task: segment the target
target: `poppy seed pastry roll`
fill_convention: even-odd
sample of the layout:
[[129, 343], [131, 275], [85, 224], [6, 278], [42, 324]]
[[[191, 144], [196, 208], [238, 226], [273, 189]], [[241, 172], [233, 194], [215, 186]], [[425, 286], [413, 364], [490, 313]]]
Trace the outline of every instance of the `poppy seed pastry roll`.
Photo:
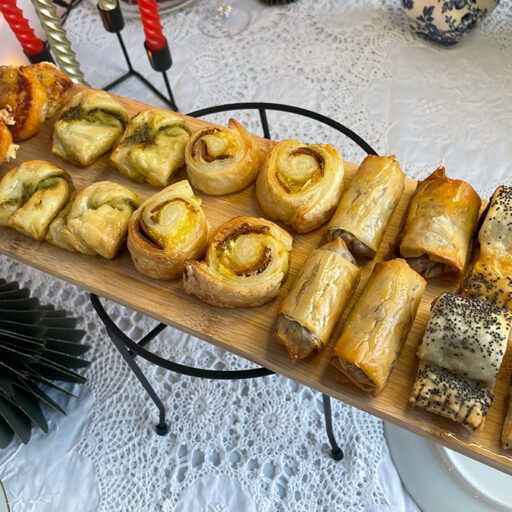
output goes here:
[[481, 201], [478, 195], [470, 185], [464, 181], [451, 179], [446, 177], [444, 168], [440, 167], [424, 180], [419, 182], [409, 206], [403, 236], [400, 243], [400, 253], [408, 262], [411, 267], [427, 278], [447, 273], [461, 274], [468, 259], [472, 234], [476, 227]]
[[129, 224], [127, 245], [135, 266], [139, 272], [150, 277], [158, 279], [174, 279], [180, 277], [183, 271], [185, 260], [198, 258], [202, 256], [206, 247], [208, 238], [208, 227], [205, 215], [201, 205], [201, 200], [194, 195], [188, 181], [184, 180], [167, 187], [144, 202], [141, 206], [132, 216]]
[[214, 234], [208, 245], [204, 261], [186, 260], [183, 275], [183, 288], [186, 293], [195, 295], [203, 301], [216, 306], [229, 307], [249, 307], [261, 305], [273, 299], [278, 293], [288, 273], [289, 263], [289, 254], [292, 248], [293, 239], [291, 235], [272, 222], [262, 218], [250, 217], [236, 217], [221, 225]]
[[384, 156], [368, 155], [361, 164], [358, 171], [343, 194], [340, 202], [329, 224], [327, 236], [329, 240], [340, 238], [344, 240], [352, 254], [357, 258], [371, 259], [375, 256], [394, 211], [400, 200], [404, 189], [405, 177], [393, 155], [389, 157]]
[[474, 258], [463, 281], [461, 288], [461, 294], [470, 297], [486, 301], [494, 305], [507, 308], [512, 311], [512, 187], [500, 186], [494, 193], [490, 200], [482, 225], [479, 231]]
[[258, 201], [262, 209], [270, 218], [290, 224], [296, 232], [301, 233], [312, 231], [328, 221], [339, 202], [342, 194], [344, 173], [343, 162], [338, 152], [333, 146], [326, 144], [303, 144], [296, 140], [284, 140], [275, 145], [267, 156], [257, 180], [256, 191]]
[[346, 320], [342, 333], [334, 348], [331, 358], [332, 364], [347, 376], [360, 388], [375, 395], [381, 392], [399, 355], [401, 348], [414, 321], [426, 284], [425, 280], [402, 259], [398, 259], [377, 263], [359, 299]]
[[292, 361], [303, 358], [327, 345], [331, 334], [335, 326], [359, 281], [360, 270], [351, 254], [342, 240], [338, 239], [312, 251], [299, 273], [283, 303], [276, 323], [275, 336], [287, 349]]
[[134, 193], [125, 187], [116, 183], [108, 181], [100, 181], [92, 184], [76, 195], [69, 208], [66, 218], [59, 217], [55, 219], [56, 229], [50, 228], [51, 236], [50, 241], [59, 247], [66, 248], [67, 244], [80, 253], [91, 255], [98, 255], [110, 259], [114, 257], [126, 239], [129, 221], [133, 211], [139, 207], [140, 201]]
[[420, 363], [418, 373], [410, 398], [411, 404], [451, 419], [472, 430], [481, 429], [493, 398], [492, 393], [497, 375], [503, 359], [512, 328], [512, 315], [506, 309], [490, 305], [483, 301], [461, 296], [445, 291], [435, 300], [418, 353]]
[[185, 158], [187, 173], [192, 186], [209, 195], [221, 195], [233, 193], [244, 189], [255, 180], [261, 165], [263, 155], [257, 144], [256, 138], [234, 119], [230, 119], [227, 127], [203, 128], [192, 135], [186, 147]]
[[128, 116], [124, 108], [107, 93], [103, 91], [91, 89], [83, 89], [73, 95], [65, 105], [59, 119], [55, 122], [52, 143], [52, 153], [74, 164], [81, 166], [87, 166], [93, 163], [100, 157], [111, 149], [117, 140], [121, 136], [128, 121]]
[[50, 224], [69, 200], [74, 189], [71, 177], [66, 171], [50, 163], [40, 160], [31, 160], [23, 163], [7, 172], [0, 182], [0, 225], [8, 225], [37, 240], [44, 240]]
[[134, 116], [130, 121], [125, 132], [110, 155], [110, 160], [121, 173], [132, 179], [141, 183], [146, 182], [154, 186], [164, 187], [168, 185], [172, 176], [184, 165], [185, 148], [190, 136], [190, 131], [185, 121], [167, 110], [154, 108], [145, 110]]

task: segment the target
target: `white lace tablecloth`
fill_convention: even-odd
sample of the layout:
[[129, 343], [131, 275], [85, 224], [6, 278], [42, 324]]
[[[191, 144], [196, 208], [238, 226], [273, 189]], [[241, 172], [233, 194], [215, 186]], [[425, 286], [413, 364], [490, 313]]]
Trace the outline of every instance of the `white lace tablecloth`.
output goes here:
[[[157, 411], [110, 342], [84, 291], [1, 256], [0, 276], [28, 285], [42, 301], [73, 311], [86, 331], [92, 365], [87, 371], [88, 384], [74, 388], [79, 397], [66, 400], [67, 418], [50, 414], [50, 435], [36, 431], [27, 447], [14, 442], [0, 454], [0, 477], [5, 484], [13, 512], [110, 512], [133, 511], [219, 512], [412, 511], [418, 510], [403, 489], [388, 452], [380, 420], [339, 402], [333, 402], [334, 428], [346, 456], [340, 463], [331, 460], [325, 433], [320, 394], [279, 375], [246, 381], [218, 382], [177, 375], [138, 361], [168, 408], [171, 432], [163, 438], [154, 433]], [[209, 39], [198, 30], [198, 18], [206, 2], [199, 0], [194, 6], [162, 18], [174, 61], [169, 75], [179, 107], [184, 112], [226, 102], [263, 100], [286, 103], [318, 111], [350, 126], [381, 153], [395, 153], [408, 177], [421, 178], [443, 163], [449, 175], [468, 179], [485, 198], [500, 183], [512, 184], [512, 1], [502, 0], [494, 14], [467, 40], [453, 50], [440, 49], [412, 35], [398, 1], [304, 0], [285, 6], [266, 7], [255, 0], [239, 1], [250, 8], [253, 17], [247, 30], [232, 39]], [[66, 26], [89, 84], [101, 88], [124, 72], [122, 56], [114, 36], [104, 31], [94, 5], [85, 0], [71, 15]], [[151, 346], [152, 350], [185, 364], [218, 369], [248, 368], [251, 363], [168, 327]], [[309, 120], [271, 112], [269, 119], [273, 138], [295, 137], [310, 142], [332, 142], [347, 160], [360, 161], [364, 153], [340, 135]], [[136, 67], [163, 90], [162, 77], [151, 70], [143, 49], [143, 31], [138, 21], [128, 21], [123, 33]], [[107, 303], [108, 312], [131, 337], [138, 338], [155, 323], [113, 303]], [[160, 101], [133, 79], [116, 88], [117, 93], [158, 105]], [[255, 113], [238, 115], [255, 133], [261, 131]], [[3, 61], [20, 59], [12, 44], [0, 49]], [[2, 42], [11, 40], [5, 24], [0, 26]]]

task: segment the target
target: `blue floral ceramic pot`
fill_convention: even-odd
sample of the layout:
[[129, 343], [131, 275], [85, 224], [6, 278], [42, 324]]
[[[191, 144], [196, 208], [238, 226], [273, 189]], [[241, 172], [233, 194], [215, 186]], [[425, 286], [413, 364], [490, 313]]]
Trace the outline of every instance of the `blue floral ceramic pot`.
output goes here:
[[486, 16], [492, 12], [500, 0], [401, 0], [404, 11], [410, 19], [410, 23], [414, 32], [434, 42], [447, 47], [453, 46], [460, 41], [462, 37], [478, 25]]

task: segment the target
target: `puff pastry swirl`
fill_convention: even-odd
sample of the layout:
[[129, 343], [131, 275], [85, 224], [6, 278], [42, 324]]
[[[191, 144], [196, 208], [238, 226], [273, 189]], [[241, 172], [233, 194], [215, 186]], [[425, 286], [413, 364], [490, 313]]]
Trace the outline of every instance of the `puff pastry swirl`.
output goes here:
[[346, 243], [349, 249], [356, 258], [372, 259], [376, 253], [391, 219], [393, 213], [400, 200], [404, 189], [405, 177], [393, 155], [389, 157], [384, 156], [368, 155], [361, 164], [357, 173], [343, 194], [341, 201], [329, 224], [328, 231], [328, 239], [342, 238]]
[[255, 137], [234, 119], [230, 119], [227, 128], [205, 128], [198, 131], [190, 138], [185, 151], [185, 158], [188, 176], [191, 183], [194, 187], [209, 195], [224, 195], [242, 190], [255, 180], [260, 167], [263, 156], [258, 147]]
[[114, 182], [106, 181], [100, 181], [92, 184], [76, 195], [65, 217], [57, 217], [50, 229], [50, 236], [47, 240], [57, 246], [64, 248], [71, 247], [76, 251], [84, 254], [93, 255], [97, 254], [108, 259], [114, 258], [126, 238], [130, 218], [134, 210], [139, 207], [140, 201], [134, 193], [125, 187]]
[[476, 227], [481, 201], [478, 195], [470, 185], [464, 181], [451, 179], [446, 177], [444, 168], [440, 167], [424, 180], [419, 183], [409, 206], [403, 235], [400, 245], [400, 253], [416, 271], [427, 278], [447, 273], [461, 274], [468, 259], [472, 234]]
[[111, 149], [123, 132], [128, 120], [128, 116], [124, 108], [107, 93], [103, 91], [91, 89], [83, 89], [73, 95], [66, 104], [59, 118], [55, 123], [52, 144], [52, 153], [74, 164], [81, 166], [87, 166], [95, 162], [98, 158]]
[[114, 166], [123, 174], [132, 179], [141, 183], [145, 181], [154, 186], [164, 187], [168, 185], [173, 174], [184, 165], [185, 148], [190, 136], [190, 131], [185, 121], [167, 110], [154, 108], [142, 111], [131, 119], [123, 135], [110, 155], [110, 159]]
[[132, 216], [129, 224], [127, 245], [135, 266], [139, 272], [150, 277], [158, 279], [174, 279], [182, 275], [185, 259], [196, 259], [202, 256], [206, 247], [208, 238], [208, 227], [206, 218], [201, 205], [201, 200], [194, 195], [188, 181], [184, 180], [167, 187], [144, 202], [141, 206]]
[[346, 306], [359, 280], [360, 270], [351, 254], [342, 240], [338, 239], [312, 251], [298, 275], [282, 304], [276, 323], [275, 336], [286, 348], [292, 361], [306, 357], [327, 345], [331, 334], [338, 320]]
[[270, 301], [277, 295], [288, 273], [289, 261], [289, 254], [292, 248], [292, 236], [274, 223], [265, 219], [252, 217], [237, 217], [226, 222], [218, 228], [209, 243], [204, 261], [186, 261], [183, 276], [183, 286], [186, 293], [195, 295], [205, 302], [216, 306], [233, 307], [258, 306]]
[[482, 225], [479, 231], [474, 258], [460, 288], [463, 295], [483, 300], [497, 306], [505, 307], [512, 311], [512, 187], [500, 186], [494, 193], [490, 200]]
[[259, 203], [263, 210], [270, 218], [290, 224], [296, 232], [303, 233], [311, 231], [328, 221], [339, 201], [342, 193], [344, 172], [342, 159], [336, 149], [331, 145], [319, 144], [303, 144], [295, 140], [284, 140], [275, 145], [267, 157], [257, 180], [256, 191]]
[[461, 296], [445, 291], [434, 302], [422, 342], [418, 348], [419, 368], [410, 398], [411, 404], [451, 419], [471, 430], [481, 429], [493, 398], [493, 389], [505, 352], [512, 329], [512, 314], [505, 309], [493, 306], [483, 301]]
[[332, 364], [349, 378], [359, 387], [376, 395], [381, 392], [385, 385], [415, 318], [426, 284], [425, 280], [402, 259], [398, 258], [390, 261], [377, 263], [360, 297], [344, 325], [343, 331], [334, 348], [331, 359]]
[[8, 225], [37, 240], [44, 240], [50, 224], [70, 198], [74, 188], [71, 177], [66, 171], [50, 163], [40, 160], [32, 160], [23, 163], [7, 172], [0, 182], [0, 225]]

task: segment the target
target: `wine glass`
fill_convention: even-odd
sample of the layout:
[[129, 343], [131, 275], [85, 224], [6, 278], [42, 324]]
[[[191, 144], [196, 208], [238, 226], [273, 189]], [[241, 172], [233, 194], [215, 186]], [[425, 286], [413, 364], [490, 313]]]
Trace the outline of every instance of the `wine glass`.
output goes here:
[[214, 38], [222, 38], [235, 36], [244, 30], [248, 25], [250, 21], [250, 12], [238, 2], [234, 1], [228, 1], [224, 2], [217, 0], [212, 0], [202, 12], [199, 22], [199, 28], [206, 36]]

